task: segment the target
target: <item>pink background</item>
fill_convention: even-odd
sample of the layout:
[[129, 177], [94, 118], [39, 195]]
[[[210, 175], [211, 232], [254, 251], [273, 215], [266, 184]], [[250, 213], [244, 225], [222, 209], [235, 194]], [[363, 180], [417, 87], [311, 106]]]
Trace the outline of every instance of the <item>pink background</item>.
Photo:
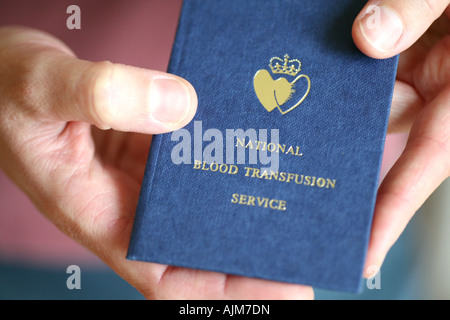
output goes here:
[[[75, 1], [55, 0], [36, 1], [22, 0], [2, 0], [0, 4], [0, 25], [25, 25], [46, 31], [63, 40], [80, 58], [95, 61], [107, 60], [151, 69], [166, 70], [182, 0], [135, 0], [131, 1], [111, 0], [79, 0]], [[27, 197], [0, 171], [0, 259], [4, 261], [16, 261], [44, 265], [66, 265], [74, 261], [81, 263], [90, 263], [94, 266], [101, 266], [97, 258], [59, 231], [37, 211]], [[392, 135], [388, 137], [381, 176], [383, 177], [403, 149], [405, 135]], [[74, 3], [81, 8], [81, 30], [67, 30], [66, 21], [69, 16], [66, 12], [66, 8]]]
[[[80, 58], [95, 61], [104, 60], [158, 70], [166, 71], [182, 0], [135, 0], [131, 1], [117, 0], [1, 0], [0, 5], [0, 25], [24, 25], [46, 31], [63, 40]], [[4, 261], [16, 261], [50, 265], [58, 264], [65, 265], [72, 262], [99, 265], [97, 258], [56, 229], [49, 221], [38, 212], [23, 193], [0, 170], [0, 259]], [[77, 4], [81, 10], [81, 30], [68, 30], [65, 23], [70, 14], [66, 13], [67, 6]]]

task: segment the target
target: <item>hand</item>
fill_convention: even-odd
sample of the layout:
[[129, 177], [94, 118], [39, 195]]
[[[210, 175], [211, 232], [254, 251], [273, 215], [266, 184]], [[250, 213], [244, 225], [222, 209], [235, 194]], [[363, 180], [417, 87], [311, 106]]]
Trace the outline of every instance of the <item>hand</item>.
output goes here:
[[149, 299], [274, 299], [313, 298], [312, 288], [209, 272], [192, 270], [144, 262], [128, 261], [125, 258], [152, 134], [167, 132], [183, 127], [192, 119], [197, 107], [197, 99], [193, 87], [185, 80], [169, 74], [105, 62], [95, 63], [76, 59], [71, 50], [58, 40], [44, 33], [30, 29], [6, 27], [0, 30], [0, 166], [27, 194], [39, 209], [60, 229], [96, 254], [115, 271]]
[[[379, 189], [365, 270], [372, 266], [380, 267], [388, 251], [398, 238], [414, 214], [435, 189], [450, 175], [450, 13], [449, 0], [385, 0], [381, 1], [370, 1], [356, 20], [353, 27], [353, 35], [356, 45], [365, 53], [374, 58], [389, 58], [401, 52], [389, 126], [389, 132], [409, 131], [409, 138], [405, 149], [399, 159], [387, 175]], [[378, 25], [374, 24], [377, 20], [374, 14], [379, 14]], [[365, 276], [374, 275], [369, 272]]]

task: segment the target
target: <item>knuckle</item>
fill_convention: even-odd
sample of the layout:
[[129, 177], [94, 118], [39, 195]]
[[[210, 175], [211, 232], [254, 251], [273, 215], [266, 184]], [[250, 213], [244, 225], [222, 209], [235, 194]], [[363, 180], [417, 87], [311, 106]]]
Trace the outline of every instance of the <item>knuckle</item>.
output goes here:
[[101, 129], [111, 129], [111, 124], [114, 119], [114, 114], [111, 109], [111, 84], [114, 71], [114, 64], [108, 61], [98, 62], [92, 64], [86, 71], [87, 78], [83, 83], [86, 87], [86, 99], [87, 109], [89, 113], [89, 117], [92, 121], [94, 125]]

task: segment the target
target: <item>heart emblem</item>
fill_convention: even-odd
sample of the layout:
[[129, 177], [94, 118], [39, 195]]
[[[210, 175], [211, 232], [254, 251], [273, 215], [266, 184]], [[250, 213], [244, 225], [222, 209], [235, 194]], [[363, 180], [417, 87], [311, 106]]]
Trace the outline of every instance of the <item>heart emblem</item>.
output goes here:
[[[295, 109], [305, 100], [309, 93], [311, 84], [308, 75], [299, 75], [294, 81], [290, 82], [286, 79], [282, 77], [274, 81], [268, 70], [262, 69], [257, 72], [254, 77], [254, 86], [255, 92], [259, 100], [266, 110], [270, 112], [277, 108], [283, 115]], [[290, 107], [287, 110], [283, 111], [280, 107], [290, 100], [295, 92], [295, 83], [301, 78], [306, 78], [308, 83], [307, 89], [304, 95]]]

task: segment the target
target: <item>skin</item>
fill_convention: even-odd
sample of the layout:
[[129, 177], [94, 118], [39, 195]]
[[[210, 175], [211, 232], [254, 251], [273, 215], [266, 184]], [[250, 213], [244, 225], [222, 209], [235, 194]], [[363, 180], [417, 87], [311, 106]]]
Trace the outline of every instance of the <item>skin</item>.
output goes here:
[[[370, 45], [369, 41], [365, 41], [360, 25], [362, 15], [356, 19], [353, 29], [353, 35], [356, 45], [365, 53], [374, 58], [386, 58], [401, 52], [388, 131], [393, 132], [409, 132], [409, 138], [405, 150], [388, 174], [379, 189], [366, 264], [366, 270], [380, 268], [387, 253], [398, 238], [414, 214], [431, 194], [450, 174], [450, 19], [449, 1], [394, 0], [392, 1], [370, 1], [367, 6], [376, 4], [387, 7], [398, 12], [405, 29], [401, 37], [393, 48], [386, 52]], [[366, 273], [368, 278], [373, 273]], [[367, 12], [366, 7], [361, 13]], [[377, 268], [368, 268], [373, 265]]]
[[[314, 295], [311, 287], [248, 278], [141, 262], [125, 260], [134, 215], [152, 134], [167, 132], [183, 127], [191, 120], [196, 110], [197, 100], [194, 88], [184, 80], [170, 74], [104, 62], [100, 63], [78, 60], [69, 48], [51, 36], [36, 30], [5, 26], [0, 31], [0, 167], [30, 198], [45, 216], [64, 232], [97, 255], [148, 299], [312, 299]], [[404, 28], [400, 39], [387, 50], [379, 47], [380, 42], [369, 40], [362, 26], [367, 18], [366, 7], [354, 23], [353, 34], [356, 45], [366, 54], [374, 58], [386, 58], [402, 52], [393, 101], [389, 130], [411, 132], [407, 147], [380, 187], [366, 266], [381, 266], [384, 257], [417, 209], [450, 173], [450, 70], [449, 1], [386, 0], [370, 2], [397, 12]]]

